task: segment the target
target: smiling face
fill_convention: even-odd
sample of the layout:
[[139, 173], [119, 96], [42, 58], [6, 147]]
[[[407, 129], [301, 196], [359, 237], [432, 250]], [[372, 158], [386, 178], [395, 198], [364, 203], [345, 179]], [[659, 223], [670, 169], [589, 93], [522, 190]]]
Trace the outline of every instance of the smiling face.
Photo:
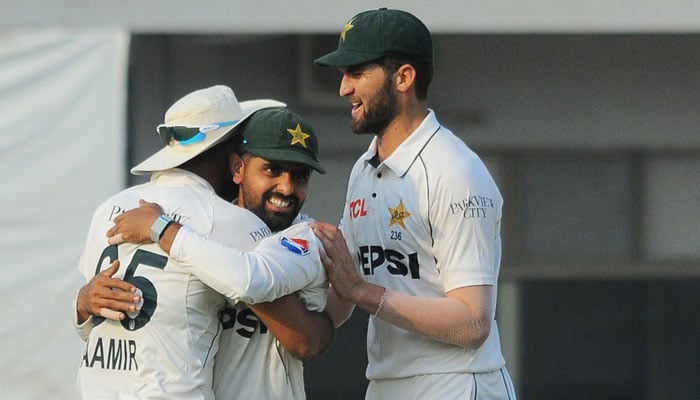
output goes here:
[[394, 120], [398, 112], [398, 105], [397, 95], [394, 88], [393, 74], [389, 73], [378, 64], [374, 63], [368, 63], [341, 69], [342, 77], [339, 94], [349, 99], [352, 105], [352, 132], [357, 133], [367, 133], [380, 135], [389, 124]]
[[272, 231], [278, 231], [289, 227], [294, 219], [298, 215], [305, 200], [311, 171], [308, 166], [296, 163], [272, 161], [246, 153], [241, 157], [237, 156], [234, 166], [233, 181], [239, 185], [239, 196], [238, 205], [252, 211], [266, 223]]

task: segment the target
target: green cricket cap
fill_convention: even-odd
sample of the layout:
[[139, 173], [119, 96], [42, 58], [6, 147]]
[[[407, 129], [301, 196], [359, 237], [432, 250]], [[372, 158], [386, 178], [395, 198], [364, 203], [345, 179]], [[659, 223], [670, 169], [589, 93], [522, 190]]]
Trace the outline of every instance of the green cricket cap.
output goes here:
[[415, 16], [407, 12], [394, 9], [380, 8], [359, 13], [347, 22], [341, 31], [337, 50], [313, 60], [315, 64], [323, 66], [342, 67], [353, 66], [380, 59], [385, 56], [403, 56], [417, 62], [428, 63], [433, 63], [433, 43], [431, 34], [427, 27]]
[[242, 128], [241, 133], [242, 138], [241, 150], [272, 161], [292, 162], [307, 165], [322, 174], [326, 173], [318, 159], [318, 143], [316, 134], [310, 124], [299, 116], [285, 108], [273, 108], [258, 111], [253, 114]]

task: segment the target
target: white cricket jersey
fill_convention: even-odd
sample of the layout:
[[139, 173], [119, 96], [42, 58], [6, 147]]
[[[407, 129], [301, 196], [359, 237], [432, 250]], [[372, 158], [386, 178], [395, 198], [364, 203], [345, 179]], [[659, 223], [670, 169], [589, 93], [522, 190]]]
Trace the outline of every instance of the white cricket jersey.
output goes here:
[[[429, 114], [417, 129], [389, 157], [376, 167], [369, 162], [376, 155], [376, 137], [355, 164], [351, 172], [341, 227], [351, 251], [357, 258], [359, 272], [367, 281], [414, 296], [439, 298], [455, 288], [476, 285], [493, 285], [495, 298], [501, 255], [500, 229], [502, 198], [497, 186], [479, 157], [461, 140], [437, 121], [431, 109]], [[367, 378], [371, 380], [409, 377], [426, 374], [493, 371], [504, 365], [496, 323], [494, 319], [490, 334], [483, 346], [474, 350], [463, 349], [409, 332], [370, 315], [367, 340], [368, 361]]]
[[[219, 349], [214, 367], [214, 391], [217, 400], [252, 399], [279, 400], [302, 400], [306, 398], [304, 387], [303, 362], [286, 351], [253, 312], [245, 303], [240, 302], [234, 305], [227, 306], [220, 314], [222, 326]], [[321, 311], [325, 305], [327, 290], [327, 282], [321, 282], [317, 291], [305, 290], [299, 293], [309, 311]], [[305, 214], [299, 214], [293, 223], [306, 222], [311, 221]]]
[[[94, 317], [77, 330], [83, 335], [88, 335], [86, 347], [78, 372], [78, 391], [84, 399], [213, 399], [212, 381], [213, 359], [217, 351], [220, 327], [217, 315], [227, 300], [213, 289], [224, 294], [232, 301], [265, 301], [296, 291], [317, 279], [319, 274], [318, 245], [308, 225], [290, 233], [285, 232], [269, 238], [270, 230], [258, 217], [219, 198], [208, 183], [198, 176], [183, 170], [174, 169], [154, 174], [150, 182], [124, 190], [100, 205], [94, 214], [79, 268], [87, 281], [117, 258], [122, 262], [119, 271], [115, 276], [135, 284], [143, 293], [144, 302], [138, 313], [120, 322]], [[169, 259], [157, 244], [108, 246], [105, 233], [113, 224], [113, 218], [126, 210], [137, 207], [139, 199], [157, 202], [170, 217], [187, 226], [180, 229], [171, 250], [174, 255]], [[259, 243], [258, 255], [228, 248], [229, 252], [221, 252], [222, 244], [214, 245], [200, 235], [242, 250], [250, 250]], [[210, 256], [224, 257], [211, 263]], [[212, 251], [203, 257], [199, 251]]]

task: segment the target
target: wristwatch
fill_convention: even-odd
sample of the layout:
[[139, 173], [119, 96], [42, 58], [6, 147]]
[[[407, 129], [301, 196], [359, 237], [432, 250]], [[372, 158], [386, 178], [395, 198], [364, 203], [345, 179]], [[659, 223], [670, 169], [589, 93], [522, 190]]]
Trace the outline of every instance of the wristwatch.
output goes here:
[[150, 235], [151, 239], [154, 243], [158, 243], [163, 233], [167, 227], [173, 220], [165, 214], [161, 214], [156, 220], [153, 224], [150, 229]]

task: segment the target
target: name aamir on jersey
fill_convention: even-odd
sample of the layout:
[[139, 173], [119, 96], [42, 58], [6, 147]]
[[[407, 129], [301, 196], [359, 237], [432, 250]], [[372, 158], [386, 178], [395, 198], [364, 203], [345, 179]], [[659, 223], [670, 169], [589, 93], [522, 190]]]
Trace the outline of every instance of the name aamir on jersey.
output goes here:
[[94, 341], [90, 340], [86, 343], [85, 350], [80, 367], [119, 370], [138, 370], [138, 364], [136, 359], [137, 347], [136, 340], [126, 339], [105, 338], [99, 337], [94, 342], [94, 347], [90, 350], [91, 345]]

